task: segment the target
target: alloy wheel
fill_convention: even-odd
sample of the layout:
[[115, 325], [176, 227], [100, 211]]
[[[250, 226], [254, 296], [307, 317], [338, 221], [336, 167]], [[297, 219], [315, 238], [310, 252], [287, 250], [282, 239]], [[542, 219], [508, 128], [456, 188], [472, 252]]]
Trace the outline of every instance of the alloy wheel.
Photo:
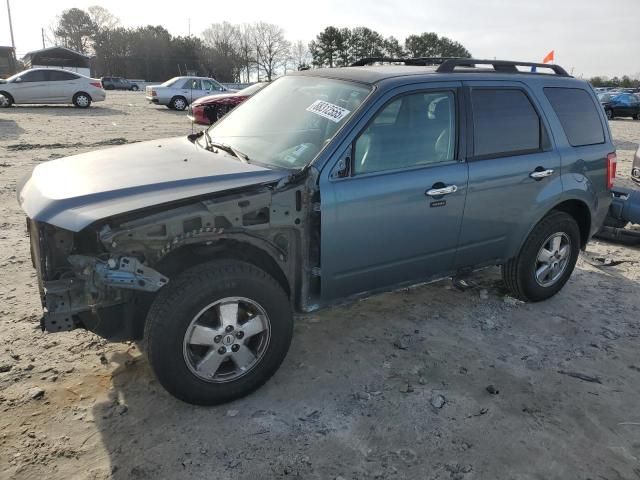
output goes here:
[[208, 305], [195, 315], [185, 333], [183, 344], [183, 355], [188, 368], [196, 377], [207, 382], [220, 383], [234, 381], [245, 375], [255, 367], [261, 360], [269, 346], [271, 330], [269, 318], [265, 310], [255, 301], [242, 297], [227, 297]]
[[571, 257], [571, 242], [569, 236], [563, 232], [557, 232], [548, 237], [542, 245], [539, 251], [536, 259], [535, 274], [536, 282], [543, 287], [549, 287], [555, 284], [562, 276], [566, 269]]

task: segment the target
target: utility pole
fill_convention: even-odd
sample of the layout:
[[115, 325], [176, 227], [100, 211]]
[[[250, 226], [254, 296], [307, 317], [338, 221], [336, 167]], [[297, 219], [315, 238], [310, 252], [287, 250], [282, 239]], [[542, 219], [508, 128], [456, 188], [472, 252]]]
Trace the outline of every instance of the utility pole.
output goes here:
[[13, 32], [11, 15], [10, 6], [9, 0], [6, 0], [8, 16], [10, 32], [11, 38], [12, 46], [15, 50], [15, 45], [14, 36]]
[[42, 45], [43, 49], [47, 48], [45, 46], [45, 41], [44, 28], [41, 28], [42, 41]]

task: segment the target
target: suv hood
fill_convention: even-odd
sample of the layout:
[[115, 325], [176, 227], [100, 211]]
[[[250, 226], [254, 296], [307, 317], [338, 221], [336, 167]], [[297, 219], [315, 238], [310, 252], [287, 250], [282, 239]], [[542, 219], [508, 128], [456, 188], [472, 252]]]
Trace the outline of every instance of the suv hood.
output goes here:
[[255, 185], [272, 183], [288, 175], [287, 170], [275, 170], [245, 163], [221, 151], [214, 153], [207, 151], [183, 137], [179, 137], [138, 143], [80, 154], [40, 164], [17, 185], [18, 201], [29, 218], [77, 232], [93, 222], [107, 217], [187, 198]]

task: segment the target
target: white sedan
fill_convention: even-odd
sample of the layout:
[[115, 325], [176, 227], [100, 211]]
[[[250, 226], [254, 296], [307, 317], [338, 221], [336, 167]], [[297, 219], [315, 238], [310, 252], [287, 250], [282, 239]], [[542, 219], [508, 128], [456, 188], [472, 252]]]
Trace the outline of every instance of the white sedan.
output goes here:
[[4, 102], [0, 101], [0, 105], [9, 106], [13, 104], [73, 104], [79, 108], [88, 108], [92, 102], [105, 101], [106, 95], [100, 80], [90, 78], [67, 70], [48, 68], [37, 68], [27, 70], [14, 75], [5, 80], [0, 80], [0, 98], [4, 97]]

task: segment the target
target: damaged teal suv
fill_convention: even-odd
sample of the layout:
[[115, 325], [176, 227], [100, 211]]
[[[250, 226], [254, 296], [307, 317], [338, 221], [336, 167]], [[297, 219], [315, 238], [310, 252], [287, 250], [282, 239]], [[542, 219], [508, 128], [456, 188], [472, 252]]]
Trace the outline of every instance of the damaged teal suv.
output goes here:
[[195, 404], [217, 404], [248, 394], [270, 379], [285, 357], [292, 337], [294, 311], [301, 313], [400, 287], [460, 275], [485, 266], [501, 265], [506, 285], [519, 300], [542, 301], [557, 293], [570, 277], [580, 251], [599, 228], [609, 208], [616, 158], [606, 118], [589, 84], [569, 76], [561, 67], [504, 61], [460, 59], [367, 59], [352, 67], [299, 72], [279, 78], [207, 130], [194, 135], [126, 145], [42, 163], [18, 186], [19, 203], [27, 214], [32, 253], [44, 309], [42, 328], [50, 333], [85, 328], [111, 340], [143, 340], [150, 364], [161, 384], [176, 397]]

